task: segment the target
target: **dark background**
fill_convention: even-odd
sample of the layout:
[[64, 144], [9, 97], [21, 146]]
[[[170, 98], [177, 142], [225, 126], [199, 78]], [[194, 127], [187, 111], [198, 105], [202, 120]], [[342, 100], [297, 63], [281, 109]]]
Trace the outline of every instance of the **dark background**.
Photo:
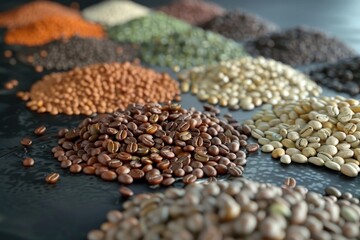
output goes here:
[[[56, 145], [55, 133], [59, 127], [75, 127], [83, 117], [55, 116], [34, 113], [27, 109], [24, 104], [15, 95], [17, 90], [28, 90], [33, 82], [39, 79], [45, 73], [39, 74], [34, 72], [32, 68], [21, 64], [10, 66], [2, 56], [3, 50], [9, 48], [4, 46], [1, 39], [0, 46], [0, 86], [12, 78], [20, 81], [19, 87], [14, 90], [8, 91], [0, 89], [0, 239], [85, 239], [87, 233], [90, 229], [97, 228], [104, 221], [107, 211], [119, 207], [123, 201], [117, 191], [120, 184], [103, 182], [95, 176], [75, 175], [59, 168], [59, 164], [52, 156], [50, 151], [51, 147]], [[360, 7], [360, 1], [354, 0], [341, 1], [333, 0], [305, 0], [299, 1], [277, 0], [263, 0], [259, 1], [249, 0], [215, 0], [219, 4], [228, 9], [240, 8], [259, 15], [274, 22], [284, 28], [300, 25], [310, 26], [319, 28], [340, 38], [360, 53], [360, 15], [358, 11]], [[245, 177], [255, 180], [280, 184], [285, 177], [291, 176], [296, 178], [299, 183], [315, 191], [322, 192], [325, 187], [331, 185], [339, 187], [342, 191], [352, 191], [358, 198], [360, 194], [359, 186], [360, 179], [350, 179], [325, 169], [307, 165], [297, 165], [283, 166], [267, 154], [257, 153], [248, 157], [248, 162], [245, 172]], [[193, 106], [201, 110], [201, 103], [193, 96], [186, 94], [183, 98], [182, 105], [187, 108]], [[49, 173], [54, 171], [61, 174], [61, 180], [55, 185], [45, 184], [44, 177]], [[35, 138], [32, 134], [34, 128], [46, 124], [49, 130], [45, 136], [40, 138]], [[28, 1], [0, 1], [0, 12]], [[20, 139], [25, 136], [33, 137], [35, 143], [26, 151], [19, 143]], [[35, 159], [36, 163], [33, 168], [27, 169], [22, 168], [21, 160], [28, 155]], [[254, 112], [237, 111], [232, 114], [240, 121], [250, 118]], [[147, 191], [157, 191], [162, 189], [153, 189], [141, 184], [137, 184], [130, 187], [137, 193]], [[165, 0], [139, 0], [138, 2], [148, 6], [156, 6], [169, 2]], [[81, 8], [99, 1], [79, 1]], [[335, 95], [335, 93], [325, 88], [324, 95]], [[60, 1], [68, 5], [73, 1]], [[222, 109], [222, 113], [226, 113], [227, 109]]]

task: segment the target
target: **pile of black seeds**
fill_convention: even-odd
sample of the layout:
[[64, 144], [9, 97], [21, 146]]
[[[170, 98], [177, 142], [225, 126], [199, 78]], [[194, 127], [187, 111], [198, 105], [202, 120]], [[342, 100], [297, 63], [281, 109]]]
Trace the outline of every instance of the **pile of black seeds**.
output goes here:
[[60, 40], [52, 42], [43, 46], [28, 48], [24, 49], [17, 54], [17, 58], [23, 63], [33, 65], [35, 68], [40, 66], [48, 70], [68, 70], [76, 67], [80, 67], [92, 64], [101, 63], [132, 61], [137, 58], [138, 52], [137, 46], [129, 44], [122, 44], [116, 43], [110, 40], [103, 40], [88, 38], [73, 37], [73, 38], [66, 40]]
[[355, 55], [354, 51], [338, 39], [316, 30], [301, 27], [297, 27], [284, 31], [263, 36], [248, 42], [245, 46], [246, 50], [253, 56], [263, 56], [267, 58], [271, 58], [293, 66], [304, 65], [313, 63], [328, 62], [332, 62]]
[[226, 37], [230, 38], [237, 41], [241, 41], [246, 40], [264, 35], [274, 31], [278, 29], [278, 26], [253, 14], [248, 13], [237, 10], [227, 12], [226, 14], [214, 18], [202, 26], [204, 29], [219, 33]]
[[344, 92], [353, 95], [357, 95], [360, 91], [360, 57], [355, 57], [346, 59], [312, 70], [309, 74], [312, 79], [317, 82], [324, 85], [337, 91]]

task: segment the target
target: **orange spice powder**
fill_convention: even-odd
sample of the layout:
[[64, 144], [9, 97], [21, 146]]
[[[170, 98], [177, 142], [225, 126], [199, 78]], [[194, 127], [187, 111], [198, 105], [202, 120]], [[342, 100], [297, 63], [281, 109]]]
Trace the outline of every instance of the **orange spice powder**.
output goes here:
[[57, 15], [65, 15], [76, 16], [81, 17], [79, 11], [78, 11], [55, 2], [43, 1], [34, 1], [36, 2], [31, 2], [27, 4], [22, 5], [16, 8], [0, 13], [0, 27], [10, 28], [19, 27], [39, 20], [45, 17]]
[[74, 16], [65, 15], [63, 16], [55, 15], [53, 16], [48, 16], [40, 20], [18, 28], [10, 29], [6, 32], [4, 39], [6, 44], [22, 45], [31, 46], [42, 45], [58, 39], [67, 39], [73, 36], [85, 37], [102, 38], [106, 35], [101, 25], [96, 24], [88, 22], [81, 18]]

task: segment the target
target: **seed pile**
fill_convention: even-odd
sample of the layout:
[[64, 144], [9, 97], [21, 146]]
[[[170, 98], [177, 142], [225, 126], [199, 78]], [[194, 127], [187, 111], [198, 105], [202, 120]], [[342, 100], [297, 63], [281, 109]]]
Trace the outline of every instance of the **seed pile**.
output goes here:
[[79, 12], [68, 7], [62, 5], [55, 2], [47, 1], [34, 1], [23, 5], [17, 8], [4, 12], [0, 13], [0, 27], [12, 28], [19, 27], [38, 21], [46, 17], [57, 15], [55, 16], [67, 16], [67, 15], [80, 18]]
[[86, 37], [103, 38], [105, 34], [101, 26], [96, 24], [90, 23], [77, 16], [63, 15], [61, 16], [57, 15], [52, 16], [48, 16], [43, 18], [38, 21], [27, 24], [20, 27], [8, 30], [5, 34], [4, 40], [6, 44], [23, 45], [31, 46], [42, 45], [58, 39], [66, 39], [70, 38], [74, 36]]
[[359, 166], [360, 154], [360, 105], [358, 100], [339, 97], [331, 97], [311, 98], [293, 102], [289, 102], [273, 106], [272, 109], [265, 109], [255, 114], [251, 120], [245, 122], [252, 130], [252, 136], [257, 139], [262, 146], [262, 151], [271, 153], [273, 158], [279, 159], [283, 164], [290, 164], [291, 162], [302, 163], [311, 163], [318, 166], [323, 166], [332, 170], [340, 172], [345, 175], [351, 177], [356, 177], [360, 170]]
[[41, 113], [48, 112], [54, 115], [59, 114], [75, 115], [82, 114], [89, 115], [96, 113], [114, 112], [118, 109], [125, 109], [129, 103], [164, 102], [179, 98], [179, 90], [177, 82], [165, 73], [158, 73], [150, 69], [147, 69], [137, 65], [133, 65], [128, 63], [97, 64], [75, 69], [67, 72], [57, 73], [53, 73], [45, 76], [31, 87], [30, 93], [23, 93], [21, 97], [28, 100], [27, 105], [31, 110]]
[[242, 41], [261, 36], [269, 33], [275, 31], [278, 27], [274, 24], [263, 19], [253, 14], [243, 12], [239, 10], [233, 10], [235, 11], [230, 11], [223, 15], [214, 18], [202, 26], [204, 29], [216, 32], [228, 38], [238, 41]]
[[212, 239], [345, 239], [359, 239], [360, 211], [359, 199], [354, 197], [348, 192], [342, 193], [334, 187], [326, 188], [327, 196], [312, 192], [301, 186], [281, 188], [273, 185], [253, 182], [241, 178], [234, 181], [226, 182], [214, 182], [207, 184], [189, 184], [185, 189], [171, 188], [162, 193], [151, 194], [147, 193], [138, 195], [123, 204], [124, 211], [112, 210], [107, 215], [107, 221], [101, 225], [101, 230], [93, 230], [88, 233], [88, 240], [121, 239], [125, 236], [129, 239], [197, 239], [201, 240]]
[[136, 18], [142, 17], [149, 14], [150, 10], [146, 7], [138, 4], [131, 1], [123, 0], [107, 0], [109, 1], [104, 1], [91, 6], [86, 8], [82, 12], [83, 16], [87, 19], [91, 21], [97, 22], [103, 25], [109, 26], [113, 26], [118, 24], [122, 24]]
[[175, 33], [166, 37], [160, 38], [154, 38], [149, 42], [142, 46], [141, 51], [142, 59], [150, 64], [162, 66], [173, 67], [175, 70], [183, 68], [187, 68], [205, 64], [211, 64], [226, 60], [239, 58], [246, 55], [242, 46], [235, 42], [229, 39], [227, 39], [218, 34], [202, 30], [203, 29], [193, 29], [179, 33]]
[[169, 104], [162, 105], [155, 103], [143, 104], [130, 104], [127, 109], [110, 114], [99, 115], [93, 118], [87, 118], [76, 128], [71, 130], [63, 129], [59, 131], [59, 145], [53, 148], [54, 157], [61, 161], [61, 168], [70, 168], [71, 172], [82, 172], [86, 174], [95, 174], [107, 181], [117, 181], [123, 184], [130, 184], [134, 181], [145, 179], [151, 185], [161, 184], [167, 186], [173, 184], [178, 177], [186, 184], [192, 183], [201, 178], [227, 174], [238, 177], [242, 175], [246, 161], [246, 153], [254, 152], [259, 148], [259, 144], [247, 144], [246, 139], [251, 129], [241, 125], [235, 120], [229, 116], [223, 119], [217, 119], [215, 111], [219, 111], [208, 106], [208, 111], [203, 113], [193, 109], [187, 110], [176, 104]]
[[293, 66], [303, 65], [322, 62], [330, 62], [349, 57], [354, 56], [355, 52], [338, 39], [334, 37], [329, 36], [322, 32], [315, 30], [302, 28], [298, 27], [281, 32], [268, 35], [261, 37], [249, 42], [245, 46], [246, 50], [252, 55], [256, 56], [260, 55], [265, 57], [274, 59]]
[[170, 34], [177, 32], [182, 32], [187, 30], [191, 28], [191, 25], [161, 13], [152, 13], [150, 15], [133, 20], [126, 23], [109, 28], [108, 33], [110, 37], [115, 40], [123, 42], [127, 42], [142, 43], [150, 41], [152, 37], [164, 37]]
[[314, 70], [310, 72], [310, 76], [313, 80], [326, 86], [341, 92], [345, 92], [354, 95], [358, 94], [360, 91], [360, 57], [352, 57], [354, 58], [345, 59], [337, 62], [333, 64], [329, 64], [323, 67]]
[[297, 100], [311, 96], [317, 96], [321, 93], [321, 89], [305, 75], [288, 66], [276, 61], [259, 57], [257, 58], [245, 57], [235, 60], [225, 61], [213, 66], [200, 66], [180, 73], [179, 78], [183, 92], [190, 92], [194, 94], [202, 101], [207, 101], [208, 103], [228, 107], [233, 110], [239, 109], [250, 110], [265, 103], [276, 104], [284, 100]]
[[209, 2], [201, 0], [176, 0], [167, 5], [158, 8], [158, 10], [167, 14], [174, 17], [178, 18], [187, 22], [194, 25], [200, 25], [205, 23], [209, 21], [215, 17], [223, 14], [225, 10], [221, 7], [214, 3]]
[[21, 62], [32, 65], [35, 67], [40, 66], [48, 70], [54, 69], [59, 70], [68, 70], [75, 67], [79, 67], [97, 63], [121, 62], [134, 60], [137, 56], [137, 47], [129, 44], [121, 44], [113, 42], [109, 40], [103, 40], [87, 38], [74, 37], [68, 40], [62, 39], [48, 44], [44, 46], [26, 48], [19, 52], [17, 56]]

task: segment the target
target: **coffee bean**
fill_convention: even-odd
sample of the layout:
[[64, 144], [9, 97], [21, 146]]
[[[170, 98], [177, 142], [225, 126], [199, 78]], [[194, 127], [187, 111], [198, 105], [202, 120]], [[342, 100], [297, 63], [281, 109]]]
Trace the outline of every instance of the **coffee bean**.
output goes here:
[[70, 172], [73, 173], [78, 173], [82, 171], [82, 167], [78, 164], [72, 164], [70, 167]]
[[61, 168], [68, 168], [72, 165], [72, 161], [68, 160], [65, 160], [61, 162]]
[[39, 136], [43, 135], [46, 131], [46, 127], [43, 125], [38, 127], [34, 130], [34, 134]]
[[161, 183], [163, 186], [168, 186], [172, 185], [175, 181], [175, 178], [172, 177], [164, 179]]
[[130, 172], [130, 168], [126, 166], [121, 166], [117, 168], [116, 171], [116, 172], [118, 175], [127, 174]]
[[145, 174], [142, 170], [138, 169], [131, 169], [129, 173], [130, 176], [134, 179], [140, 179], [144, 177], [145, 175]]
[[243, 172], [238, 166], [234, 166], [236, 167], [229, 167], [228, 170], [229, 174], [233, 176], [238, 177], [242, 176]]
[[185, 175], [183, 178], [183, 182], [186, 184], [194, 183], [197, 179], [197, 178], [196, 176], [192, 174], [187, 174], [189, 175]]
[[202, 169], [206, 176], [211, 177], [215, 177], [217, 174], [217, 172], [215, 168], [211, 166], [207, 165], [205, 165]]
[[34, 166], [35, 162], [33, 158], [24, 158], [22, 162], [24, 167], [30, 167]]
[[251, 143], [253, 144], [249, 144], [246, 146], [246, 150], [250, 153], [255, 152], [259, 149], [259, 145], [256, 143]]
[[149, 184], [153, 185], [157, 185], [161, 183], [162, 183], [163, 179], [163, 176], [159, 175], [152, 175], [148, 177], [147, 180], [149, 183]]
[[95, 174], [95, 169], [96, 171], [95, 167], [91, 166], [87, 166], [83, 168], [83, 172], [88, 175], [92, 175]]
[[131, 189], [124, 186], [123, 186], [119, 188], [119, 193], [120, 193], [122, 197], [127, 198], [128, 198], [134, 195], [133, 191]]
[[123, 184], [131, 184], [133, 181], [133, 179], [130, 175], [126, 174], [119, 174], [118, 179], [119, 182]]
[[48, 175], [47, 175], [45, 179], [46, 182], [51, 184], [55, 184], [59, 180], [60, 176], [58, 173], [52, 173]]
[[105, 171], [101, 173], [101, 178], [106, 181], [113, 181], [117, 178], [117, 174], [115, 172], [111, 171]]
[[296, 180], [294, 178], [290, 177], [286, 178], [284, 181], [284, 185], [288, 187], [293, 188], [296, 186]]
[[32, 144], [32, 140], [29, 138], [23, 138], [23, 140], [22, 138], [20, 142], [21, 144], [22, 145], [27, 147], [30, 146]]

